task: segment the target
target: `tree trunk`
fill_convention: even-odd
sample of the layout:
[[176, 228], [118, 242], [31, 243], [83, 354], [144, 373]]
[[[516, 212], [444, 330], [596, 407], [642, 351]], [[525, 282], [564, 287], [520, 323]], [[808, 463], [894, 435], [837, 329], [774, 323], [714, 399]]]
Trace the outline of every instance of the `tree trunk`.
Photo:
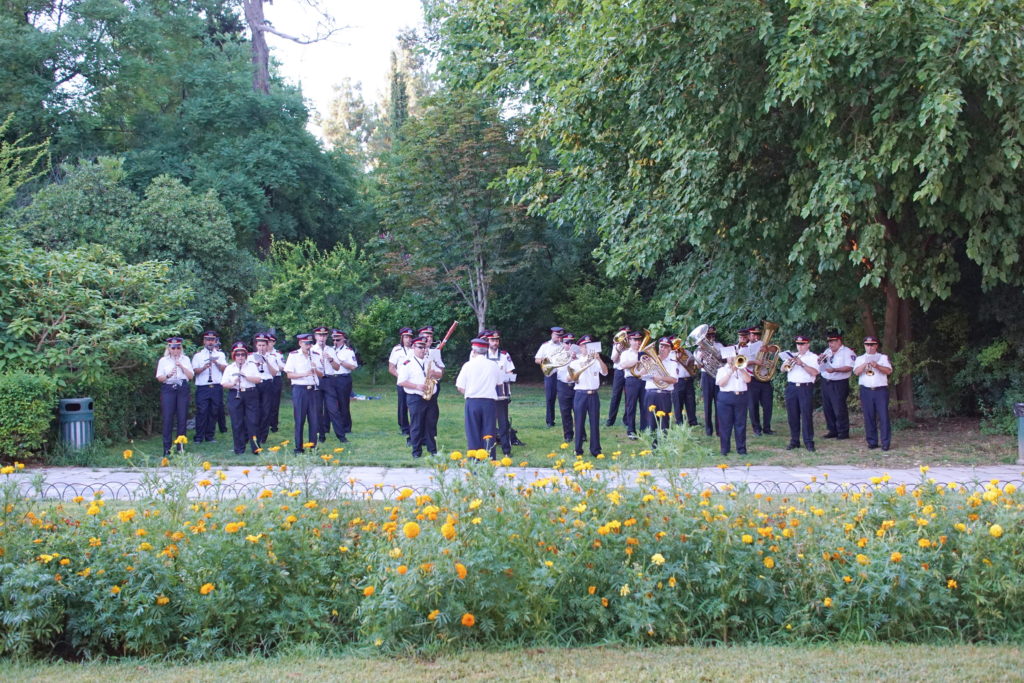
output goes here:
[[244, 14], [251, 33], [251, 46], [253, 69], [253, 88], [255, 92], [269, 94], [269, 51], [265, 35], [265, 18], [263, 8], [263, 0], [243, 0]]
[[[882, 346], [885, 352], [891, 356], [905, 350], [911, 342], [911, 308], [910, 301], [899, 296], [895, 285], [887, 277], [882, 284], [886, 296], [885, 335]], [[914, 419], [915, 409], [913, 391], [913, 379], [911, 373], [901, 371], [901, 379], [893, 388], [895, 403], [894, 414], [910, 419]]]

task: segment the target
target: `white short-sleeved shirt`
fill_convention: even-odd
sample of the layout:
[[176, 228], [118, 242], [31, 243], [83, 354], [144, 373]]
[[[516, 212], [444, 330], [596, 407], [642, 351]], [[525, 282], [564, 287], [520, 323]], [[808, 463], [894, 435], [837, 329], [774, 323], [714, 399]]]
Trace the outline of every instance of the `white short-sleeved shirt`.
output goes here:
[[252, 363], [255, 367], [258, 375], [264, 381], [268, 381], [272, 380], [274, 375], [271, 371], [271, 360], [264, 354], [257, 352], [248, 355], [247, 361]]
[[[163, 383], [176, 385], [183, 382], [187, 383], [189, 380], [182, 370], [176, 366], [175, 360], [168, 356], [163, 356], [159, 359], [156, 371], [156, 376], [164, 375], [166, 378]], [[177, 359], [181, 362], [191, 364], [190, 360], [187, 356], [183, 355]]]
[[501, 375], [497, 364], [490, 361], [483, 355], [475, 355], [463, 365], [456, 380], [456, 387], [463, 391], [465, 398], [482, 398], [497, 399], [496, 387], [501, 381]]
[[[284, 369], [285, 373], [305, 373], [315, 368], [320, 369], [319, 357], [312, 349], [308, 358], [300, 349], [290, 352], [286, 360]], [[319, 386], [319, 378], [313, 375], [290, 380], [293, 385], [298, 386]]]
[[[858, 375], [858, 384], [868, 388], [872, 388], [884, 386], [888, 386], [888, 375], [880, 372], [876, 372], [870, 376], [865, 372]], [[892, 366], [886, 354], [865, 354], [856, 357], [854, 364], [855, 369], [868, 362], [873, 361], [879, 365], [891, 369]]]
[[[808, 383], [815, 383], [816, 376], [811, 375], [806, 369], [800, 366], [795, 366], [787, 372], [787, 381], [793, 383], [801, 384]], [[817, 355], [809, 350], [801, 354], [797, 354], [802, 361], [809, 366], [814, 368], [818, 368]]]
[[576, 391], [590, 391], [599, 389], [600, 385], [600, 376], [607, 374], [601, 371], [599, 362], [594, 362], [588, 367], [581, 371], [577, 379], [574, 387]]
[[[719, 385], [721, 391], [730, 392], [744, 392], [748, 390], [747, 384], [741, 375], [747, 371], [744, 369], [740, 370], [736, 370], [725, 384], [724, 386]], [[725, 377], [729, 375], [730, 371], [730, 366], [724, 365], [716, 372], [716, 385]]]
[[237, 388], [237, 379], [241, 374], [241, 389], [245, 390], [253, 388], [257, 385], [249, 380], [245, 376], [263, 375], [257, 370], [257, 365], [251, 358], [247, 358], [244, 364], [240, 367], [237, 363], [233, 362], [227, 366], [223, 374], [221, 385], [227, 388], [232, 389]]
[[[821, 374], [824, 379], [836, 381], [849, 379], [852, 373], [852, 368], [856, 360], [856, 353], [849, 348], [841, 345], [838, 350], [832, 354], [830, 362], [826, 362], [821, 365]], [[828, 369], [832, 367], [843, 367], [845, 366], [851, 367], [851, 371], [841, 372], [835, 372]]]
[[619, 365], [626, 371], [629, 372], [636, 364], [639, 358], [639, 353], [631, 349], [625, 349], [620, 355]]
[[564, 344], [553, 342], [549, 340], [540, 346], [535, 356], [535, 360], [539, 361], [550, 357], [561, 349]]
[[[227, 360], [224, 353], [215, 349], [211, 351], [204, 347], [193, 356], [191, 363], [193, 370], [197, 373], [195, 379], [197, 386], [219, 385], [222, 377], [222, 372], [216, 362], [227, 364]], [[197, 371], [211, 359], [215, 361], [208, 369], [200, 373]]]
[[[425, 357], [421, 360], [412, 355], [412, 357], [399, 363], [397, 372], [396, 383], [400, 385], [403, 382], [410, 382], [416, 384], [422, 384], [426, 381], [425, 367], [426, 369], [427, 358]], [[406, 394], [415, 394], [423, 397], [423, 392], [405, 387], [399, 387], [404, 390]]]
[[337, 360], [354, 366], [352, 370], [342, 365], [335, 373], [339, 375], [345, 375], [350, 374], [356, 368], [358, 368], [358, 363], [354, 351], [347, 345], [343, 346], [343, 347], [335, 349], [335, 356]]
[[395, 365], [396, 368], [406, 360], [413, 358], [414, 354], [411, 347], [406, 348], [401, 345], [396, 345], [391, 351], [388, 361], [390, 365]]

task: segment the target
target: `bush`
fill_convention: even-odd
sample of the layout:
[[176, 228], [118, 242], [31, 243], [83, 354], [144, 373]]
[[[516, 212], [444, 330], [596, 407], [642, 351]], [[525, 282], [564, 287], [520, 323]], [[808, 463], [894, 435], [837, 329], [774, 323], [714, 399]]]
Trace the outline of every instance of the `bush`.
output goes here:
[[48, 441], [52, 437], [56, 406], [57, 386], [54, 380], [46, 376], [18, 372], [0, 375], [0, 457], [9, 459], [17, 457], [24, 458], [34, 456], [45, 447]]

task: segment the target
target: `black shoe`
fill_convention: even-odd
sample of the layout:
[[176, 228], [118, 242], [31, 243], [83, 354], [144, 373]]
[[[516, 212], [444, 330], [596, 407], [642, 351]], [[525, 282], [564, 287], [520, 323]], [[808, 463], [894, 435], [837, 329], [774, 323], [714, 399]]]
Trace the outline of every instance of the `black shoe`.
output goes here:
[[638, 438], [636, 434], [634, 433], [631, 433], [627, 434], [628, 439], [632, 440], [636, 440]]
[[292, 452], [296, 455], [299, 455], [305, 452], [304, 451], [303, 449], [296, 449]]
[[274, 433], [278, 432], [278, 427], [274, 426], [270, 426], [270, 431]]
[[847, 440], [849, 439], [849, 435], [847, 434], [845, 435], [839, 435], [835, 438], [838, 440]]
[[787, 445], [786, 450], [793, 450], [798, 448], [799, 446], [796, 444], [791, 443]]
[[606, 420], [604, 426], [609, 427], [610, 427], [614, 426], [614, 420]]
[[348, 443], [348, 439], [343, 435], [339, 437], [339, 442], [342, 443]]
[[408, 446], [412, 446], [411, 437], [407, 437], [406, 441], [406, 445]]
[[810, 452], [815, 452], [816, 450], [814, 446], [808, 446], [807, 445], [806, 450]]
[[890, 447], [888, 446], [883, 446], [882, 445], [881, 450], [886, 452], [890, 450]]
[[415, 452], [412, 456], [412, 457], [417, 459], [420, 458], [421, 458], [421, 454], [415, 454]]
[[705, 432], [706, 436], [712, 436], [715, 434], [711, 431], [707, 431], [707, 429]]
[[829, 439], [833, 439], [838, 438], [838, 434], [829, 432], [824, 435], [824, 438]]
[[523, 442], [522, 442], [517, 438], [510, 441], [511, 445], [516, 446], [525, 446], [527, 445]]
[[763, 430], [763, 434], [770, 435], [774, 435], [774, 432], [771, 430], [766, 428], [766, 429]]
[[878, 449], [879, 447], [877, 444], [875, 445], [868, 445], [868, 448], [871, 449]]
[[721, 456], [725, 457], [729, 455], [729, 451], [721, 451]]
[[756, 436], [762, 436], [763, 432], [761, 431], [755, 431], [752, 433]]
[[437, 457], [438, 455], [438, 453], [437, 452], [433, 452], [429, 454], [431, 455], [429, 456], [433, 457]]
[[244, 450], [240, 451], [235, 450], [234, 453], [236, 455], [242, 455], [246, 452]]
[[555, 424], [553, 423], [550, 423], [546, 424], [547, 429], [548, 428], [552, 428], [555, 427]]
[[747, 455], [747, 451], [745, 450], [738, 450], [737, 453], [739, 455]]

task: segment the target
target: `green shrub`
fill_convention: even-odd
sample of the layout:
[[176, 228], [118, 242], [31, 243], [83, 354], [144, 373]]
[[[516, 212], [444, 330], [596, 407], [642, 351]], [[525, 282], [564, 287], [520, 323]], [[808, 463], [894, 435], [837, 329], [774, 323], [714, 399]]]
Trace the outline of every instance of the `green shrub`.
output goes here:
[[57, 384], [47, 376], [18, 372], [0, 375], [0, 458], [12, 459], [16, 457], [25, 458], [40, 453], [54, 433], [52, 427], [56, 414]]

